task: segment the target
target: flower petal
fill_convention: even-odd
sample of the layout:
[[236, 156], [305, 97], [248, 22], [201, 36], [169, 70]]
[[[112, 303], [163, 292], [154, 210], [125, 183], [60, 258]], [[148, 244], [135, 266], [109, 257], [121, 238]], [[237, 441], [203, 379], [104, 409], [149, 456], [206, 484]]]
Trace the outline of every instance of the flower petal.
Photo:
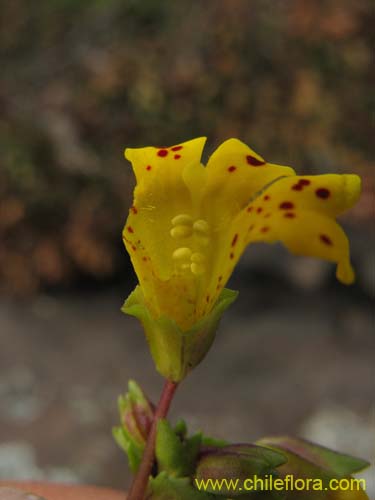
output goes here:
[[[200, 251], [205, 258], [206, 272], [201, 278], [202, 283], [198, 291], [198, 314], [202, 315], [209, 311], [229, 278], [247, 243], [247, 219], [242, 213], [249, 201], [256, 197], [272, 183], [286, 176], [296, 176], [292, 168], [265, 163], [265, 160], [238, 139], [229, 139], [219, 146], [209, 159], [206, 169], [205, 182], [200, 182], [203, 186], [203, 196], [200, 212], [200, 218], [207, 224], [206, 247], [202, 247]], [[201, 242], [204, 243], [204, 235]]]
[[129, 160], [132, 164], [138, 185], [147, 186], [151, 184], [155, 190], [155, 182], [157, 182], [157, 187], [164, 190], [165, 184], [169, 187], [172, 185], [179, 185], [182, 179], [182, 171], [189, 163], [200, 163], [201, 156], [204, 145], [206, 141], [206, 137], [199, 137], [171, 147], [159, 147], [127, 148], [125, 151], [125, 158]]
[[134, 192], [134, 200], [123, 233], [123, 238], [148, 304], [155, 315], [168, 312], [178, 322], [178, 318], [172, 312], [178, 311], [178, 317], [191, 316], [192, 303], [195, 299], [194, 276], [190, 273], [181, 273], [179, 268], [182, 260], [172, 258], [177, 250], [189, 251], [188, 242], [192, 232], [192, 199], [189, 187], [183, 177], [184, 170], [192, 165], [199, 165], [205, 138], [199, 138], [168, 148], [157, 148], [149, 147], [137, 149], [127, 149], [124, 156], [131, 161], [138, 182]]
[[355, 175], [321, 175], [317, 176], [299, 176], [279, 180], [267, 188], [262, 195], [256, 199], [247, 207], [248, 219], [248, 242], [263, 241], [267, 242], [282, 241], [291, 252], [296, 254], [317, 257], [337, 263], [337, 278], [344, 283], [349, 284], [354, 281], [354, 273], [350, 263], [349, 243], [345, 233], [333, 218], [348, 209], [356, 202], [360, 194], [360, 178]]
[[357, 201], [359, 197], [361, 189], [361, 180], [359, 176], [352, 174], [346, 174], [342, 175], [334, 174], [324, 174], [326, 175], [306, 176], [296, 176], [292, 178], [281, 179], [273, 185], [268, 188], [264, 194], [263, 198], [259, 198], [254, 201], [254, 206], [262, 207], [266, 210], [278, 211], [279, 210], [286, 210], [289, 205], [292, 208], [307, 210], [313, 210], [334, 217], [338, 216], [353, 206]]
[[337, 224], [335, 220], [325, 215], [316, 212], [306, 211], [289, 212], [273, 214], [269, 219], [265, 220], [260, 217], [254, 219], [254, 223], [250, 225], [249, 242], [262, 241], [272, 243], [280, 240], [293, 254], [320, 258], [337, 263], [337, 279], [346, 284], [351, 284], [355, 277], [350, 263], [349, 242], [341, 227]]
[[249, 203], [250, 200], [266, 187], [270, 183], [283, 176], [291, 176], [296, 175], [292, 168], [268, 163], [244, 143], [236, 139], [229, 139], [219, 146], [211, 156], [206, 166], [207, 174], [203, 212], [211, 213], [216, 220], [216, 224], [220, 226], [224, 224]]

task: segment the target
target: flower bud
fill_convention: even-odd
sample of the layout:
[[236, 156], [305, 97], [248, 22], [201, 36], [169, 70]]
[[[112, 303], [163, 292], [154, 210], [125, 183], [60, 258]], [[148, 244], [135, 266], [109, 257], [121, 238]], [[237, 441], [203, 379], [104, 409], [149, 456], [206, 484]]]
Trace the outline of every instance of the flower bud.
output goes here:
[[113, 436], [121, 448], [127, 453], [131, 469], [135, 472], [139, 465], [151, 426], [154, 415], [154, 405], [148, 400], [139, 386], [135, 382], [131, 380], [128, 385], [128, 391], [125, 395], [121, 395], [118, 400], [121, 425], [113, 429]]
[[134, 440], [137, 444], [142, 445], [146, 443], [148, 434], [151, 426], [154, 414], [154, 406], [146, 397], [141, 389], [132, 379], [128, 384], [129, 392], [124, 395], [119, 397], [119, 407], [121, 423], [123, 427]]
[[240, 484], [247, 479], [253, 477], [263, 477], [267, 475], [273, 475], [277, 466], [285, 463], [286, 459], [284, 455], [269, 449], [254, 445], [241, 444], [239, 445], [230, 445], [204, 452], [198, 462], [195, 474], [196, 480], [217, 480], [221, 481], [225, 479], [227, 483], [222, 482], [222, 488], [218, 494], [217, 488], [213, 487], [212, 492], [209, 488], [213, 485], [207, 483], [208, 489], [205, 491], [218, 495], [236, 497], [244, 494], [242, 490], [234, 491], [232, 480]]

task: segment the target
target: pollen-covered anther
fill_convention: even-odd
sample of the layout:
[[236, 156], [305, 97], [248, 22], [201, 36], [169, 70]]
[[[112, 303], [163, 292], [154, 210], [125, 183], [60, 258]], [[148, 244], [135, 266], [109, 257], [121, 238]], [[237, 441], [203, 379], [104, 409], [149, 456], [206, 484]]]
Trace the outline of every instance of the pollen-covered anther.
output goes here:
[[199, 219], [194, 222], [193, 227], [195, 237], [198, 239], [198, 245], [201, 247], [208, 247], [210, 243], [210, 231], [209, 224], [203, 219]]
[[170, 235], [175, 239], [182, 239], [190, 237], [192, 234], [192, 227], [189, 225], [177, 225], [170, 230]]
[[191, 216], [187, 214], [179, 214], [172, 219], [171, 222], [173, 226], [183, 225], [187, 225], [192, 224], [193, 220]]
[[192, 273], [197, 276], [204, 274], [206, 272], [206, 268], [204, 264], [203, 263], [199, 263], [193, 262], [192, 264], [191, 262], [190, 268]]
[[194, 231], [199, 234], [206, 235], [204, 236], [208, 235], [209, 231], [209, 226], [207, 222], [203, 219], [199, 219], [194, 222], [193, 227]]
[[174, 260], [178, 261], [185, 260], [189, 260], [192, 254], [192, 250], [190, 248], [186, 247], [180, 247], [173, 252], [172, 256]]
[[193, 220], [191, 216], [187, 214], [180, 214], [176, 216], [170, 221], [173, 227], [170, 231], [170, 235], [175, 239], [181, 239], [186, 238], [191, 236], [193, 232], [192, 225]]

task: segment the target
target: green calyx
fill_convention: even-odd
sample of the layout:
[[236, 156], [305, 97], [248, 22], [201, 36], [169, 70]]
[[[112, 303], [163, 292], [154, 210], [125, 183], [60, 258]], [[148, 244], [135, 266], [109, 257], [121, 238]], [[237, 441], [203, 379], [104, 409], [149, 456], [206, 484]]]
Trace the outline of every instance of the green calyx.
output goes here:
[[138, 285], [125, 302], [122, 308], [123, 312], [139, 319], [142, 323], [154, 362], [159, 373], [164, 377], [174, 382], [178, 382], [185, 378], [190, 371], [202, 361], [213, 343], [222, 314], [237, 298], [238, 292], [224, 288], [209, 314], [202, 318], [187, 331], [182, 331], [175, 321], [166, 317], [153, 318], [145, 302], [141, 287]]

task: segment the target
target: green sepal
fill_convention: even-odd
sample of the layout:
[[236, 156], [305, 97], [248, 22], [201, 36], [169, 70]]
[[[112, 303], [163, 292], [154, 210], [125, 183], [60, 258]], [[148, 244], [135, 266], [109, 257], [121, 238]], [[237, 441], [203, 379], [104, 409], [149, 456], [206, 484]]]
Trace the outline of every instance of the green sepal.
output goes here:
[[158, 423], [155, 452], [158, 465], [158, 471], [163, 471], [167, 472], [169, 476], [176, 477], [181, 477], [190, 476], [194, 470], [201, 443], [201, 434], [196, 434], [182, 441], [177, 433], [172, 428], [167, 420], [161, 419]]
[[196, 366], [202, 361], [213, 343], [222, 314], [237, 298], [238, 292], [227, 289], [223, 289], [217, 301], [210, 312], [196, 323], [188, 331], [182, 331], [175, 321], [164, 316], [153, 318], [145, 302], [141, 287], [138, 285], [125, 302], [121, 310], [125, 313], [138, 318], [142, 323], [156, 368], [162, 376], [172, 381], [179, 382]]
[[189, 478], [179, 478], [171, 477], [165, 472], [161, 472], [156, 477], [149, 480], [148, 490], [146, 496], [147, 500], [215, 500], [214, 496], [204, 492], [201, 492], [194, 488], [191, 483]]

